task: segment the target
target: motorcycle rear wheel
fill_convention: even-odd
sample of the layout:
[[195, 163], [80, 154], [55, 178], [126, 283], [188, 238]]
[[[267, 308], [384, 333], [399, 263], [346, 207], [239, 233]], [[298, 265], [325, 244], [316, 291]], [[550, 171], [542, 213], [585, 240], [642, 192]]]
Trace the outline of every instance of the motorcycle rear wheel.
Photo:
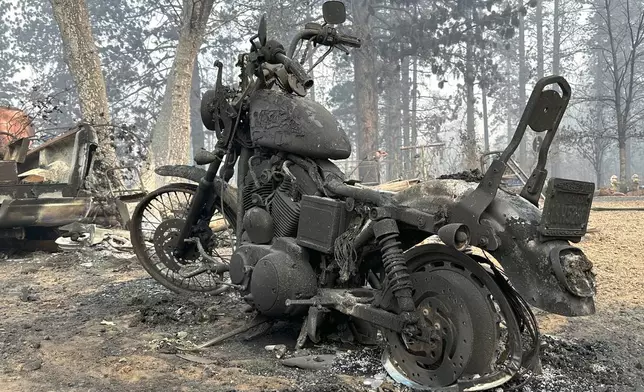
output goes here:
[[421, 340], [410, 338], [389, 330], [382, 330], [387, 346], [383, 358], [386, 370], [396, 381], [413, 388], [420, 389], [449, 387], [455, 384], [476, 390], [479, 385], [477, 378], [490, 374], [496, 374], [485, 378], [491, 387], [501, 385], [513, 377], [511, 373], [498, 373], [501, 363], [509, 359], [518, 360], [509, 352], [516, 352], [520, 339], [513, 331], [518, 331], [517, 321], [506, 299], [485, 270], [466, 256], [446, 246], [433, 244], [425, 246], [426, 253], [412, 250], [407, 262], [413, 285], [413, 295], [420, 321], [418, 325], [425, 339]]
[[[133, 213], [130, 233], [132, 242], [137, 258], [145, 270], [158, 282], [170, 290], [179, 294], [202, 293], [217, 295], [225, 291], [228, 287], [219, 283], [221, 277], [210, 271], [202, 272], [194, 277], [184, 271], [190, 268], [197, 272], [201, 257], [195, 245], [188, 253], [184, 259], [179, 260], [171, 254], [174, 247], [172, 240], [177, 237], [179, 232], [185, 221], [190, 203], [197, 189], [197, 185], [178, 183], [161, 187], [150, 193], [138, 203]], [[229, 228], [217, 233], [222, 239], [231, 238]]]

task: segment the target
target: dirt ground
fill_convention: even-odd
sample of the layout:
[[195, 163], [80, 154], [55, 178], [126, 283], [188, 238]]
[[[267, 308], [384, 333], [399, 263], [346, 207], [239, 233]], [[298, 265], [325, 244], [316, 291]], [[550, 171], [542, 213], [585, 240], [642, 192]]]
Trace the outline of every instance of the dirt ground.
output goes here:
[[[87, 250], [75, 253], [7, 254], [0, 262], [0, 391], [277, 391], [367, 391], [372, 378], [380, 373], [379, 350], [333, 345], [310, 348], [314, 354], [342, 353], [331, 371], [307, 371], [284, 367], [273, 353], [264, 349], [268, 344], [286, 344], [290, 356], [298, 330], [298, 325], [278, 324], [265, 334], [249, 341], [238, 338], [198, 353], [182, 353], [176, 349], [200, 343], [243, 324], [250, 317], [236, 296], [182, 298], [169, 292], [149, 278], [132, 255], [105, 250]], [[581, 245], [594, 263], [598, 281], [597, 315], [571, 319], [537, 312], [545, 342], [542, 356], [543, 374], [535, 377], [519, 390], [527, 392], [542, 391], [644, 391], [644, 242], [644, 212], [592, 212], [590, 226], [598, 230], [586, 236]], [[403, 389], [387, 381], [379, 387], [383, 391], [399, 391]], [[596, 205], [644, 205], [640, 200]]]

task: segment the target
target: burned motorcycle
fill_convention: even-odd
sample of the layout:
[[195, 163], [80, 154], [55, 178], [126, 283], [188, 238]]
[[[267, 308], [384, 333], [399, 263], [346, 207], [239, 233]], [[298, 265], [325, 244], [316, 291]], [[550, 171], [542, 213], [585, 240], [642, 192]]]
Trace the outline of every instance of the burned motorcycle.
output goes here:
[[[547, 153], [570, 98], [570, 87], [562, 77], [549, 77], [538, 81], [508, 148], [494, 160], [479, 183], [460, 180], [430, 180], [393, 195], [349, 181], [332, 160], [349, 158], [352, 146], [332, 115], [323, 106], [304, 97], [314, 82], [302, 66], [307, 59], [293, 60], [299, 43], [331, 49], [360, 48], [360, 39], [339, 33], [335, 26], [345, 21], [345, 10], [341, 2], [326, 2], [323, 9], [326, 24], [309, 23], [295, 37], [287, 52], [279, 42], [268, 40], [263, 17], [257, 34], [251, 39], [251, 51], [238, 57], [241, 82], [235, 89], [222, 85], [221, 62], [215, 88], [203, 96], [202, 115], [205, 126], [216, 132], [218, 139], [215, 151], [196, 154], [196, 164], [209, 165], [207, 170], [188, 166], [166, 166], [156, 169], [159, 175], [185, 178], [199, 184], [170, 184], [150, 193], [135, 209], [130, 233], [140, 262], [155, 279], [175, 292], [219, 292], [232, 286], [262, 317], [304, 319], [298, 345], [321, 340], [320, 331], [335, 320], [346, 319], [356, 341], [365, 344], [384, 343], [383, 365], [394, 379], [413, 388], [427, 390], [482, 390], [500, 385], [538, 364], [539, 334], [530, 305], [568, 317], [594, 313], [594, 277], [591, 264], [581, 250], [571, 245], [585, 234], [594, 188], [592, 183], [550, 178], [545, 190]], [[534, 132], [545, 132], [536, 167], [519, 195], [503, 188], [501, 181], [508, 161], [520, 143], [529, 125]], [[538, 205], [542, 190], [546, 198], [541, 211]], [[232, 254], [226, 255], [220, 250], [233, 244]], [[228, 184], [236, 172], [236, 188]]]

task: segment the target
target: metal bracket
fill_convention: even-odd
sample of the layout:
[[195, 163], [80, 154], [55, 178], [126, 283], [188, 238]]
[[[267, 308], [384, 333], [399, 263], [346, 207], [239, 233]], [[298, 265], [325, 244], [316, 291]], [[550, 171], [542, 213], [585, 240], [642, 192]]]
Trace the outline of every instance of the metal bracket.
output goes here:
[[[483, 179], [476, 189], [461, 200], [453, 210], [449, 219], [451, 223], [462, 223], [470, 228], [472, 244], [491, 251], [497, 249], [500, 245], [500, 241], [492, 227], [486, 225], [479, 221], [482, 215], [495, 198], [508, 162], [520, 144], [525, 134], [528, 125], [536, 132], [547, 132], [543, 142], [540, 147], [538, 163], [521, 192], [521, 196], [537, 206], [547, 175], [545, 168], [548, 152], [553, 139], [571, 96], [571, 90], [567, 81], [562, 76], [549, 76], [539, 80], [534, 88], [515, 132], [509, 144], [500, 156], [492, 162]], [[556, 84], [562, 89], [562, 95], [553, 90], [544, 90], [548, 85]]]

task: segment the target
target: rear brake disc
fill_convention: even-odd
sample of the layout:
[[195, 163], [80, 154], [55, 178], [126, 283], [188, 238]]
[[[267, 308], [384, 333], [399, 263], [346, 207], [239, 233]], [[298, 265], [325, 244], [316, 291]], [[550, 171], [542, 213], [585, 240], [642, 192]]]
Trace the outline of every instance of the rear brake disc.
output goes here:
[[488, 300], [489, 292], [472, 280], [465, 277], [460, 270], [439, 269], [418, 271], [412, 274], [415, 304], [420, 317], [419, 329], [424, 336], [419, 340], [390, 331], [384, 333], [388, 346], [388, 355], [390, 364], [409, 380], [421, 385], [431, 387], [443, 387], [453, 384], [464, 374], [483, 374], [489, 372], [495, 356], [498, 335], [495, 311], [494, 307]]

